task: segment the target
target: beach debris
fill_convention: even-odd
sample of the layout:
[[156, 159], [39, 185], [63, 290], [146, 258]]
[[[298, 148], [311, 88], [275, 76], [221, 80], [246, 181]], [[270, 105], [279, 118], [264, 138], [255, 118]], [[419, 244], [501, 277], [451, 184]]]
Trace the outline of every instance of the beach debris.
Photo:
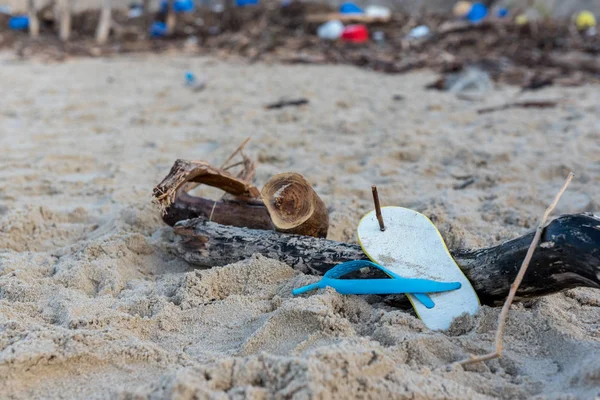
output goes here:
[[[271, 229], [305, 236], [326, 237], [330, 220], [325, 205], [310, 185], [301, 175], [291, 173], [277, 175], [267, 182], [261, 193], [251, 182], [255, 173], [255, 163], [243, 153], [243, 149], [248, 139], [218, 168], [204, 161], [176, 160], [169, 173], [153, 190], [153, 197], [162, 210], [162, 218], [170, 226], [184, 219], [201, 218], [223, 224], [258, 229]], [[223, 190], [226, 194], [216, 201], [188, 194], [197, 184], [203, 184]], [[237, 153], [242, 154], [242, 161], [228, 165]], [[244, 166], [236, 176], [227, 171], [238, 166]]]
[[197, 79], [194, 73], [190, 71], [186, 71], [184, 75], [185, 85], [193, 91], [198, 92], [204, 90], [206, 86], [206, 81]]
[[345, 14], [364, 14], [364, 12], [360, 7], [355, 4], [351, 2], [346, 2], [342, 4], [341, 3], [339, 10], [340, 13]]
[[259, 4], [259, 0], [235, 0], [235, 3], [237, 7], [241, 7], [241, 8], [249, 6], [255, 6]]
[[0, 5], [0, 14], [8, 15], [12, 15], [12, 9], [10, 6], [6, 5]]
[[30, 37], [35, 38], [39, 37], [40, 24], [38, 16], [38, 12], [35, 0], [27, 0], [27, 8], [29, 21], [29, 29]]
[[96, 35], [96, 40], [97, 44], [101, 45], [105, 44], [108, 39], [110, 32], [112, 21], [112, 0], [104, 0], [99, 22], [97, 26]]
[[153, 38], [159, 38], [164, 37], [168, 35], [168, 31], [167, 26], [164, 22], [158, 21], [154, 21], [150, 27], [149, 31], [149, 35]]
[[336, 40], [340, 38], [344, 29], [343, 23], [338, 20], [333, 20], [325, 23], [318, 27], [317, 34], [320, 39], [327, 40]]
[[471, 9], [473, 4], [469, 1], [459, 1], [454, 5], [453, 10], [453, 15], [458, 18], [465, 18]]
[[[537, 247], [541, 239], [547, 219], [558, 203], [574, 176], [572, 172], [570, 172], [565, 182], [553, 201], [546, 209], [538, 225], [532, 240], [516, 276], [513, 283], [511, 284], [510, 289], [503, 306], [498, 319], [498, 324], [495, 341], [495, 351], [481, 356], [472, 356], [469, 358], [454, 364], [459, 365], [464, 365], [491, 360], [502, 356], [503, 346], [503, 337], [504, 329], [510, 308], [524, 279]], [[600, 274], [597, 274], [597, 279], [600, 280]], [[600, 229], [596, 228], [597, 232], [597, 237]]]
[[578, 13], [575, 18], [575, 24], [578, 30], [583, 31], [596, 27], [596, 19], [594, 14], [589, 11], [585, 10]]
[[426, 86], [427, 89], [434, 89], [451, 92], [457, 94], [469, 91], [482, 94], [488, 91], [492, 86], [491, 78], [487, 72], [477, 67], [468, 67], [459, 72], [450, 73], [443, 75], [436, 81]]
[[343, 31], [341, 35], [341, 39], [348, 42], [357, 43], [363, 43], [368, 41], [369, 37], [368, 29], [365, 25], [361, 24], [354, 24], [352, 25], [345, 26]]
[[[306, 236], [285, 234], [273, 231], [272, 227], [254, 227], [250, 224], [259, 224], [257, 217], [246, 215], [246, 226], [216, 223], [215, 218], [223, 218], [215, 212], [211, 223], [205, 215], [194, 219], [181, 220], [174, 224], [174, 233], [180, 238], [170, 244], [169, 251], [193, 265], [204, 268], [226, 265], [250, 258], [255, 253], [283, 262], [295, 269], [309, 274], [322, 275], [343, 261], [368, 260], [360, 245]], [[542, 238], [544, 245], [537, 248], [530, 263], [530, 271], [523, 279], [516, 296], [517, 301], [545, 296], [576, 287], [600, 288], [600, 218], [589, 214], [561, 215], [548, 224], [543, 230]], [[450, 249], [453, 258], [470, 281], [482, 304], [497, 306], [503, 304], [518, 273], [515, 267], [525, 256], [534, 236], [534, 231], [493, 247], [477, 249]], [[411, 308], [409, 301], [394, 297], [394, 304], [403, 308]], [[387, 278], [387, 275], [368, 271], [367, 277]], [[569, 280], [556, 280], [554, 276], [569, 273]], [[246, 210], [246, 214], [262, 209], [257, 207], [251, 211]]]
[[[339, 264], [325, 273], [322, 279], [315, 283], [299, 288], [292, 290], [292, 294], [296, 296], [313, 290], [331, 287], [341, 294], [352, 295], [379, 294], [377, 295], [404, 294], [414, 294], [419, 301], [428, 309], [434, 308], [435, 304], [427, 294], [430, 293], [438, 293], [458, 290], [461, 286], [461, 282], [439, 282], [434, 280], [424, 279], [405, 278], [382, 266], [373, 262], [364, 260], [357, 260], [355, 261], [350, 261]], [[389, 277], [384, 279], [338, 279], [343, 276], [359, 271], [364, 268], [376, 268]]]
[[507, 7], [501, 7], [497, 9], [495, 13], [496, 17], [502, 19], [502, 18], [506, 18], [508, 17], [510, 13]]
[[12, 30], [27, 30], [29, 27], [29, 17], [26, 15], [18, 15], [20, 16], [15, 16], [10, 18], [9, 21], [9, 28]]
[[385, 33], [382, 31], [374, 31], [372, 34], [372, 38], [375, 42], [380, 43], [384, 43], [385, 41]]
[[478, 2], [474, 3], [466, 16], [467, 20], [472, 23], [478, 23], [482, 21], [486, 18], [488, 14], [488, 10], [485, 4]]
[[420, 25], [416, 27], [412, 29], [411, 29], [407, 36], [410, 39], [419, 39], [424, 38], [430, 35], [431, 31], [429, 27], [425, 25]]
[[142, 3], [132, 3], [129, 8], [128, 12], [127, 13], [128, 18], [131, 19], [138, 18], [144, 15], [144, 8]]
[[307, 181], [298, 173], [283, 173], [274, 176], [264, 185], [261, 191], [262, 199], [268, 211], [272, 221], [277, 231], [286, 233], [307, 235], [317, 237], [326, 237], [329, 225], [329, 217], [325, 204]]
[[[172, 8], [174, 12], [179, 13], [190, 13], [194, 11], [195, 5], [193, 0], [172, 0]], [[167, 13], [169, 9], [169, 0], [163, 0], [160, 5], [160, 10], [159, 12], [163, 13]]]
[[[406, 292], [418, 316], [430, 330], [447, 330], [454, 319], [464, 314], [474, 315], [479, 310], [479, 299], [471, 284], [449, 253], [440, 233], [435, 226], [426, 216], [413, 210], [400, 207], [386, 207], [379, 209], [377, 200], [375, 210], [362, 217], [357, 230], [359, 243], [369, 259], [391, 271], [397, 276], [414, 279], [426, 279], [434, 276], [436, 281], [460, 283], [460, 287], [455, 290], [429, 295], [436, 307], [431, 307], [413, 292]], [[385, 230], [381, 229], [383, 224], [385, 220]]]
[[365, 15], [371, 17], [377, 18], [385, 20], [389, 20], [391, 17], [391, 11], [389, 8], [381, 6], [374, 5], [370, 5], [365, 8]]
[[483, 114], [498, 111], [502, 111], [507, 109], [518, 108], [536, 108], [540, 109], [551, 108], [555, 108], [559, 102], [551, 100], [534, 100], [532, 101], [525, 101], [508, 103], [498, 106], [483, 108], [477, 110], [477, 114]]
[[285, 107], [294, 106], [300, 106], [305, 105], [309, 103], [309, 100], [305, 98], [298, 98], [300, 99], [286, 100], [281, 100], [277, 102], [269, 104], [265, 106], [265, 109], [271, 110], [272, 109], [280, 109]]
[[[475, 24], [449, 16], [414, 16], [398, 13], [387, 21], [364, 14], [342, 14], [325, 4], [294, 2], [285, 8], [260, 5], [257, 10], [232, 9], [228, 12], [216, 13], [208, 7], [196, 7], [193, 15], [181, 15], [171, 11], [171, 19], [161, 13], [154, 21], [165, 23], [178, 15], [177, 34], [169, 37], [169, 30], [160, 25], [154, 25], [154, 35], [149, 34], [152, 19], [145, 9], [145, 18], [128, 19], [126, 10], [114, 8], [110, 38], [114, 45], [102, 47], [102, 54], [137, 51], [159, 52], [185, 48], [183, 42], [190, 37], [196, 37], [202, 45], [202, 52], [241, 56], [257, 60], [327, 64], [342, 63], [386, 73], [403, 73], [418, 68], [429, 67], [441, 73], [454, 72], [470, 65], [476, 65], [488, 72], [494, 81], [522, 86], [535, 74], [554, 74], [556, 85], [573, 85], [598, 81], [594, 60], [582, 62], [566, 62], [573, 52], [597, 59], [596, 36], [589, 36], [588, 30], [579, 32], [573, 20], [541, 20], [527, 28], [508, 20], [487, 19]], [[96, 56], [99, 48], [87, 45], [97, 28], [99, 9], [83, 11], [73, 15], [73, 30], [77, 33], [69, 46], [49, 46], [47, 41], [19, 40], [19, 33], [9, 30], [7, 22], [0, 30], [4, 39], [0, 44], [3, 48], [12, 47], [23, 57], [43, 57], [62, 61], [67, 55], [84, 56]], [[337, 20], [344, 24], [365, 24], [371, 33], [378, 30], [385, 34], [386, 46], [375, 40], [360, 46], [328, 45], [315, 43], [316, 36], [304, 33], [315, 32], [318, 26], [332, 20]], [[44, 26], [60, 27], [62, 14], [44, 6], [37, 13]], [[431, 33], [422, 39], [405, 41], [408, 29], [425, 24]], [[44, 29], [41, 35], [54, 35], [50, 29]], [[30, 33], [33, 37], [33, 21], [30, 16]], [[64, 4], [65, 0], [56, 0], [57, 5]], [[169, 40], [154, 40], [168, 36]]]
[[515, 24], [518, 26], [523, 26], [528, 24], [529, 22], [529, 17], [525, 14], [524, 13], [517, 15], [515, 18]]

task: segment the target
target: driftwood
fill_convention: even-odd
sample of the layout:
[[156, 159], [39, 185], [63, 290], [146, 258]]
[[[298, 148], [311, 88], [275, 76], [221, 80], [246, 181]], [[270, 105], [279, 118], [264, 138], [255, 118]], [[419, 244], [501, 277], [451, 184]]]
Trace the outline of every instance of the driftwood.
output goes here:
[[68, 41], [70, 37], [71, 33], [71, 0], [59, 0], [58, 4], [58, 9], [60, 22], [59, 27], [59, 34], [60, 40], [64, 41]]
[[282, 173], [274, 176], [265, 184], [261, 192], [263, 201], [270, 215], [274, 226], [280, 232], [326, 238], [329, 225], [329, 219], [328, 212], [324, 203], [311, 186], [299, 173]]
[[557, 101], [545, 100], [536, 100], [534, 101], [527, 101], [508, 103], [498, 106], [484, 108], [477, 110], [478, 114], [490, 113], [491, 112], [500, 111], [512, 108], [554, 108], [558, 105]]
[[39, 20], [37, 16], [37, 9], [35, 0], [27, 0], [27, 5], [29, 21], [29, 33], [32, 38], [37, 38], [39, 35], [40, 25]]
[[96, 42], [101, 45], [106, 43], [107, 39], [108, 39], [111, 27], [112, 15], [112, 0], [105, 0], [101, 11], [100, 20], [97, 27], [96, 36]]
[[389, 16], [385, 17], [381, 16], [373, 16], [362, 14], [331, 13], [325, 13], [323, 14], [310, 14], [306, 16], [306, 21], [312, 23], [322, 23], [333, 20], [337, 20], [344, 23], [360, 23], [364, 24], [375, 23], [385, 23], [390, 21], [391, 17]]
[[[192, 220], [181, 221], [175, 225], [175, 233], [180, 236], [173, 242], [171, 249], [174, 253], [192, 264], [202, 267], [222, 266], [248, 258], [257, 253], [283, 262], [305, 273], [321, 275], [343, 261], [366, 259], [359, 245], [304, 236], [283, 234], [271, 231], [242, 228], [222, 225], [199, 218]], [[600, 288], [600, 218], [590, 214], [563, 215], [550, 223], [541, 233], [541, 241], [531, 259], [528, 270], [516, 295], [516, 301], [545, 295], [580, 286]], [[483, 304], [496, 305], [503, 303], [517, 274], [534, 236], [533, 232], [497, 246], [478, 250], [454, 250], [452, 255], [472, 284]]]
[[[319, 237], [326, 237], [329, 224], [329, 218], [325, 205], [306, 180], [299, 174], [288, 173], [275, 176], [265, 185], [262, 194], [250, 183], [255, 173], [255, 163], [243, 154], [242, 150], [248, 139], [229, 157], [220, 169], [202, 161], [177, 160], [164, 180], [154, 188], [153, 196], [163, 211], [163, 220], [171, 226], [182, 220], [201, 217], [221, 224], [258, 229], [273, 229], [282, 232]], [[227, 194], [217, 201], [190, 195], [189, 191], [198, 184], [204, 184], [224, 190]], [[226, 166], [237, 153], [242, 153], [243, 161], [226, 167]], [[226, 170], [238, 165], [244, 165], [242, 170], [236, 177]]]

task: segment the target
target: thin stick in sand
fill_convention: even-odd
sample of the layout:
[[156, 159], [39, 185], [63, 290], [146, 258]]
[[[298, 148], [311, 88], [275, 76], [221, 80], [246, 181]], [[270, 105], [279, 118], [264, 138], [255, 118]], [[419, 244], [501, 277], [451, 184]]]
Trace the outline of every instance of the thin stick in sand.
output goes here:
[[71, 0], [59, 0], [58, 4], [59, 8], [60, 21], [59, 36], [61, 41], [68, 41], [70, 37], [71, 29]]
[[543, 229], [549, 214], [553, 211], [564, 192], [570, 183], [574, 175], [570, 172], [563, 186], [556, 196], [554, 200], [545, 211], [537, 228], [531, 244], [529, 247], [519, 271], [511, 287], [503, 307], [499, 316], [498, 325], [495, 342], [496, 347], [493, 352], [478, 357], [472, 356], [467, 359], [460, 361], [454, 364], [461, 365], [466, 365], [478, 362], [486, 361], [501, 357], [503, 348], [503, 335], [507, 317], [517, 291], [521, 283], [526, 272], [535, 250], [540, 240]]

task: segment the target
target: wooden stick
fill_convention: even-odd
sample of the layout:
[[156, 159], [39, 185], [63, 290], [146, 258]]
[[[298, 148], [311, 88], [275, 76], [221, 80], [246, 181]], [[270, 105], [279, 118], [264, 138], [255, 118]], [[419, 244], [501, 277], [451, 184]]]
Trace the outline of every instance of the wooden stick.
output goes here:
[[353, 14], [331, 13], [326, 13], [324, 14], [311, 14], [306, 16], [306, 21], [313, 23], [321, 23], [333, 20], [337, 20], [346, 23], [362, 23], [366, 24], [371, 23], [385, 23], [390, 21], [390, 17], [371, 16], [363, 14]]
[[250, 141], [251, 137], [249, 135], [241, 144], [227, 159], [222, 165], [220, 168], [223, 169], [229, 169], [229, 167], [226, 167], [227, 163], [231, 161], [239, 152], [243, 151], [243, 150], [249, 141]]
[[39, 20], [37, 16], [37, 9], [35, 0], [28, 0], [27, 3], [28, 12], [29, 20], [29, 33], [32, 38], [37, 38], [39, 35], [39, 31], [40, 27]]
[[538, 225], [533, 239], [524, 259], [517, 275], [511, 287], [499, 317], [495, 343], [495, 351], [482, 356], [475, 357], [473, 356], [456, 364], [460, 365], [465, 365], [482, 361], [485, 361], [501, 357], [503, 348], [503, 335], [508, 313], [531, 260], [534, 252], [540, 240], [544, 226], [549, 215], [556, 206], [562, 195], [570, 183], [574, 174], [570, 172], [563, 186], [556, 196], [554, 200], [545, 211]]
[[172, 36], [175, 30], [176, 24], [176, 15], [174, 7], [174, 0], [169, 0], [168, 3], [168, 7], [166, 19], [167, 32], [167, 36]]
[[70, 37], [71, 31], [71, 0], [58, 0], [58, 4], [59, 10], [60, 20], [59, 37], [61, 41], [68, 41]]
[[108, 39], [111, 27], [112, 13], [111, 7], [112, 0], [104, 0], [104, 2], [96, 32], [96, 42], [101, 45], [106, 43], [107, 39]]
[[376, 214], [376, 217], [379, 223], [380, 229], [381, 231], [385, 231], [385, 227], [382, 215], [379, 199], [377, 189], [375, 185], [373, 185], [372, 188], [372, 192], [374, 203], [375, 210]]

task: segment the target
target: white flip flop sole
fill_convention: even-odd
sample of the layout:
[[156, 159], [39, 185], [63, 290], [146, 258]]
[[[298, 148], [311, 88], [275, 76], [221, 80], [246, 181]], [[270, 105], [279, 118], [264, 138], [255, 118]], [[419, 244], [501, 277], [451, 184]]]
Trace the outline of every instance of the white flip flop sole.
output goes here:
[[473, 288], [450, 254], [437, 228], [427, 217], [413, 210], [400, 207], [382, 207], [382, 214], [386, 230], [381, 232], [374, 210], [364, 216], [358, 227], [358, 241], [366, 255], [373, 261], [406, 278], [420, 278], [446, 282], [461, 282], [461, 288], [453, 291], [428, 294], [435, 304], [434, 308], [428, 309], [411, 294], [407, 295], [420, 319], [432, 330], [447, 330], [455, 318], [465, 313], [474, 315], [480, 307], [479, 299]]

